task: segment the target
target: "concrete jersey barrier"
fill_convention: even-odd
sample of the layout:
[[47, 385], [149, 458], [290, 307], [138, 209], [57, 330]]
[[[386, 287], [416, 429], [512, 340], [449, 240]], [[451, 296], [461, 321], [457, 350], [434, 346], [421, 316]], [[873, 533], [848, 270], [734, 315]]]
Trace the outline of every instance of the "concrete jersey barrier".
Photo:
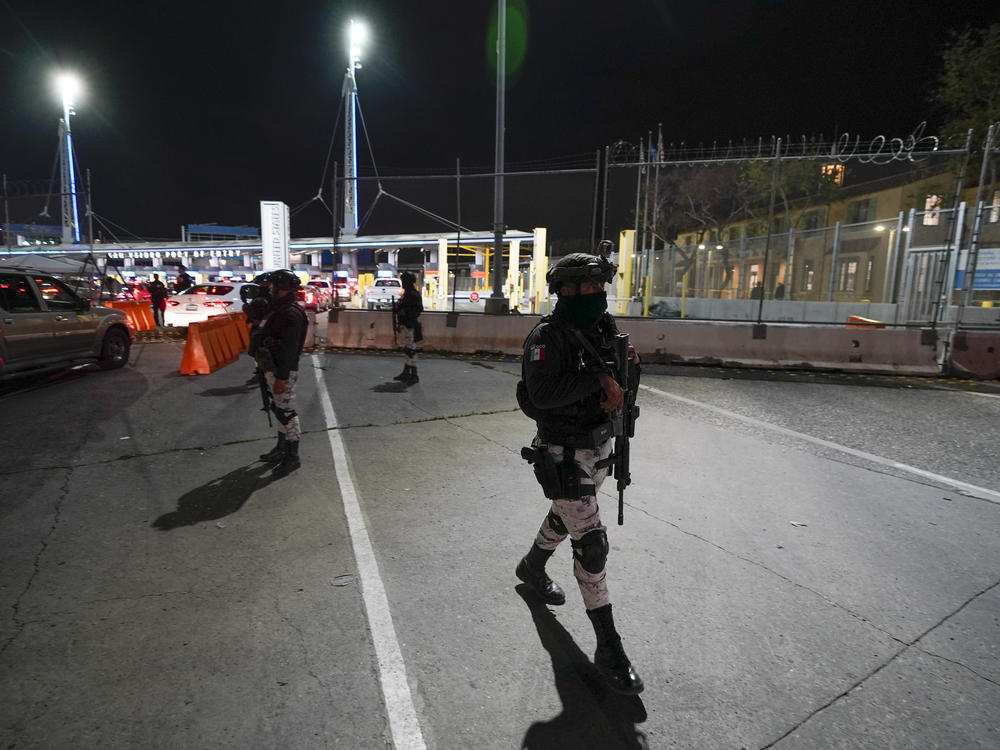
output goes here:
[[[884, 329], [869, 326], [853, 327], [767, 324], [764, 338], [754, 338], [754, 324], [739, 322], [713, 322], [664, 319], [617, 318], [620, 330], [630, 334], [632, 343], [646, 362], [716, 364], [733, 366], [826, 369], [861, 372], [933, 376], [940, 374], [939, 356], [944, 340], [915, 328]], [[498, 352], [513, 355], [520, 354], [523, 340], [541, 316], [458, 314], [454, 327], [448, 325], [448, 313], [423, 312], [424, 349], [463, 353]], [[326, 325], [326, 344], [333, 347], [390, 350], [398, 347], [393, 338], [390, 312], [342, 310], [330, 315]], [[959, 372], [972, 377], [993, 378], [1000, 369], [1000, 332], [987, 332], [966, 338], [975, 356], [956, 351]]]

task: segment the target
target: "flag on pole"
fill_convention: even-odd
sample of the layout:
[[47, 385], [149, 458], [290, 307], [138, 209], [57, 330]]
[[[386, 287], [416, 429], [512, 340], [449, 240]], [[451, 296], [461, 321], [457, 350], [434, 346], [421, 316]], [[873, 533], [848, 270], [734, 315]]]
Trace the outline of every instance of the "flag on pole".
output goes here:
[[649, 138], [648, 142], [649, 154], [649, 159], [650, 163], [657, 163], [657, 153], [656, 148], [653, 142], [652, 131], [649, 131]]
[[657, 155], [657, 162], [665, 162], [665, 151], [663, 142], [662, 127], [662, 123], [658, 123], [658, 128]]
[[641, 174], [646, 174], [646, 157], [645, 146], [643, 138], [640, 138], [639, 153], [639, 157], [641, 168]]

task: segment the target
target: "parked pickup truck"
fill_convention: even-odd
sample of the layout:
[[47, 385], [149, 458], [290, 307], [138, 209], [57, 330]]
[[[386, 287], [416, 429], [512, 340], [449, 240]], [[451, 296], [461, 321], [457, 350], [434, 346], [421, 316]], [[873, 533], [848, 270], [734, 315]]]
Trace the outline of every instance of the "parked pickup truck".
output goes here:
[[365, 305], [369, 310], [380, 309], [384, 307], [391, 307], [393, 303], [401, 297], [403, 290], [402, 284], [400, 279], [396, 277], [390, 278], [379, 278], [374, 281], [373, 285], [366, 290], [364, 299]]

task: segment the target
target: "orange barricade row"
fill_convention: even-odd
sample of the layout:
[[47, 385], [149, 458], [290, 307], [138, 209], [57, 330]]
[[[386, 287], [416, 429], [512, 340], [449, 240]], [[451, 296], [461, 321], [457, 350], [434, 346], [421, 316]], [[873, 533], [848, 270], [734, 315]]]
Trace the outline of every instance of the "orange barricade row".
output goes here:
[[180, 369], [180, 374], [209, 374], [235, 361], [241, 352], [246, 351], [247, 346], [244, 342], [248, 337], [245, 315], [240, 314], [214, 316], [203, 322], [191, 323], [188, 327], [187, 339]]
[[125, 312], [134, 331], [141, 331], [154, 330], [156, 326], [150, 302], [140, 302], [132, 300], [109, 300], [101, 303], [102, 306], [110, 307], [115, 309], [119, 309]]
[[886, 326], [884, 322], [855, 315], [848, 315], [846, 328], [873, 328], [884, 329]]

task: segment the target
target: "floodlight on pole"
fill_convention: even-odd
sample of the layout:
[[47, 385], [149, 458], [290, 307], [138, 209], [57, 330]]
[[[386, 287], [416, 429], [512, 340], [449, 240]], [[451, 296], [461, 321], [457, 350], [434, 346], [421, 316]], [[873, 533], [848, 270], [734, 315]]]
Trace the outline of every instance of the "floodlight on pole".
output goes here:
[[73, 108], [74, 103], [82, 88], [78, 77], [70, 73], [58, 73], [55, 78], [55, 84], [62, 101], [63, 113], [59, 129], [60, 145], [62, 216], [62, 244], [80, 243], [77, 190], [71, 131], [71, 116], [76, 113]]
[[345, 101], [344, 180], [344, 226], [343, 230], [345, 235], [356, 236], [358, 227], [358, 190], [356, 148], [356, 121], [355, 116], [357, 89], [355, 71], [361, 68], [361, 47], [367, 39], [367, 32], [363, 25], [351, 18], [348, 29], [348, 64], [342, 91]]

